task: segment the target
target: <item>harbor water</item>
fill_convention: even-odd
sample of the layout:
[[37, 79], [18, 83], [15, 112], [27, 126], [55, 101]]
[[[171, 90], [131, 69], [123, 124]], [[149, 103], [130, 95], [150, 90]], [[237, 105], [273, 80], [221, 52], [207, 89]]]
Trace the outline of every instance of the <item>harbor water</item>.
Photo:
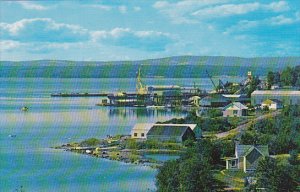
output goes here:
[[[176, 117], [184, 117], [188, 112], [166, 109], [157, 109], [113, 107], [107, 107], [95, 106], [101, 102], [102, 97], [66, 98], [49, 97], [51, 93], [66, 92], [87, 92], [91, 93], [102, 92], [116, 92], [120, 91], [131, 92], [135, 91], [135, 79], [63, 79], [55, 78], [51, 79], [43, 78], [38, 79], [30, 78], [0, 78], [0, 191], [13, 191], [22, 189], [26, 191], [155, 191], [155, 176], [157, 171], [151, 167], [123, 163], [81, 155], [51, 148], [62, 144], [81, 141], [90, 137], [103, 138], [108, 135], [129, 134], [132, 127], [136, 122], [151, 123], [167, 120]], [[212, 90], [212, 85], [210, 79], [144, 79], [144, 83], [150, 85], [177, 85], [191, 87], [195, 85], [201, 89]], [[236, 77], [225, 77], [224, 81], [229, 80], [239, 82], [242, 78]], [[20, 109], [25, 106], [29, 107], [28, 112]]]

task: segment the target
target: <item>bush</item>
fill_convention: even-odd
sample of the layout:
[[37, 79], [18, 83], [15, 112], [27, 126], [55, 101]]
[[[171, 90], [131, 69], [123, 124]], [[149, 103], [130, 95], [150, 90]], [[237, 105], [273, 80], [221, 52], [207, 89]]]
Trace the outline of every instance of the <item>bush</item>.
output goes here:
[[80, 143], [80, 146], [95, 146], [99, 144], [100, 144], [100, 140], [95, 138], [90, 138], [86, 140], [85, 140]]

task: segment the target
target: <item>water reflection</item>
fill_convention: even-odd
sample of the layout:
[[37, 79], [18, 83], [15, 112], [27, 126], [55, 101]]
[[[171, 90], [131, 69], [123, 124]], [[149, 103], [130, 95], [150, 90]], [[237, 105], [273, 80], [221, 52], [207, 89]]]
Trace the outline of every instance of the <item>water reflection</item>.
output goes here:
[[133, 117], [137, 118], [146, 117], [150, 117], [171, 116], [183, 116], [187, 114], [189, 112], [177, 109], [167, 109], [169, 108], [163, 109], [153, 109], [141, 108], [121, 107], [117, 107], [111, 108], [113, 107], [109, 108], [108, 113], [110, 117], [116, 116], [126, 118]]

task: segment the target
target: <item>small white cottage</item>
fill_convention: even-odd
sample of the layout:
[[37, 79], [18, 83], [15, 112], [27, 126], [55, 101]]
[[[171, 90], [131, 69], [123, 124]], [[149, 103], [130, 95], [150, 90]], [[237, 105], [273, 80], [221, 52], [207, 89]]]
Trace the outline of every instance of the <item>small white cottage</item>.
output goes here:
[[279, 100], [275, 99], [268, 99], [264, 101], [263, 101], [261, 105], [261, 108], [267, 107], [271, 110], [275, 110], [284, 108], [283, 107], [283, 103]]
[[241, 103], [239, 102], [234, 102], [229, 104], [223, 108], [223, 117], [238, 117], [245, 116], [247, 115], [247, 111], [248, 107], [247, 107]]

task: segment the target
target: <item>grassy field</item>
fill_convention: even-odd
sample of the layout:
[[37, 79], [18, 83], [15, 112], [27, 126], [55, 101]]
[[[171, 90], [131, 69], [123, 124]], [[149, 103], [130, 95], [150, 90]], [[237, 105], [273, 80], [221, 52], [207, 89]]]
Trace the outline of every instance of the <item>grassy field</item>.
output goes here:
[[220, 181], [226, 184], [227, 186], [228, 187], [224, 189], [227, 191], [231, 190], [232, 191], [242, 191], [244, 187], [244, 177], [247, 175], [242, 171], [233, 171], [224, 170], [220, 171], [215, 174], [215, 178], [219, 181]]

